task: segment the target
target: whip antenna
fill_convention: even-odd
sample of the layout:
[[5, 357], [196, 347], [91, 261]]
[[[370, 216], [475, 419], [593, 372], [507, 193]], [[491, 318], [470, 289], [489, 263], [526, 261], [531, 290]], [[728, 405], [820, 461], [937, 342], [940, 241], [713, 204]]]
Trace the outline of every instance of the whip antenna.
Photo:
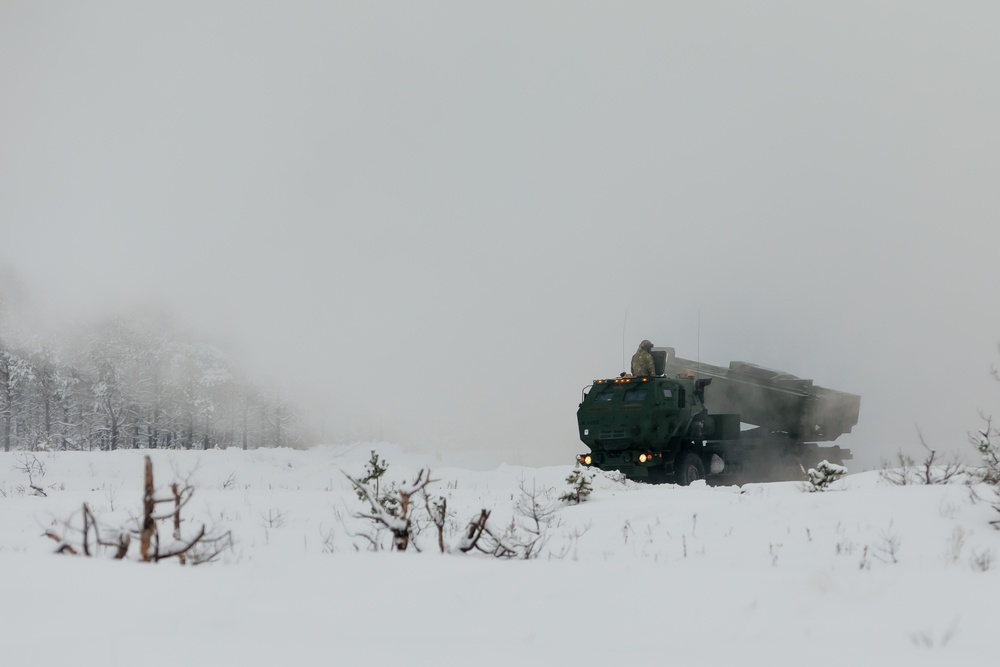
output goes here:
[[626, 311], [623, 324], [622, 337], [622, 364], [623, 372], [626, 372], [625, 363], [625, 356], [626, 352], [625, 343], [625, 337], [627, 321], [627, 311]]
[[697, 321], [697, 355], [696, 359], [697, 365], [697, 370], [696, 375], [700, 380], [700, 306], [698, 310]]

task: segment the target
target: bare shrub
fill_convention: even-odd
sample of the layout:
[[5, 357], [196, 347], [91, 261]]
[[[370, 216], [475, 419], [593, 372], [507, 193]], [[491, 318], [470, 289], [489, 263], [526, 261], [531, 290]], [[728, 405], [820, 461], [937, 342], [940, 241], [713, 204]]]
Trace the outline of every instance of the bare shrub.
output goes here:
[[546, 531], [540, 527], [537, 532], [522, 529], [515, 518], [501, 531], [489, 523], [491, 512], [483, 508], [477, 517], [470, 521], [456, 546], [456, 550], [464, 553], [474, 550], [502, 559], [533, 559], [538, 557], [547, 541]]
[[129, 533], [119, 530], [111, 530], [105, 529], [105, 535], [110, 532], [113, 536], [109, 539], [102, 537], [99, 525], [88, 505], [84, 503], [77, 519], [76, 513], [62, 523], [61, 534], [51, 530], [44, 532], [45, 536], [57, 542], [56, 553], [64, 553], [72, 555], [97, 556], [110, 550], [114, 551], [113, 558], [122, 560], [126, 555], [131, 541]]
[[995, 563], [995, 553], [991, 550], [988, 549], [982, 552], [974, 551], [970, 557], [970, 564], [973, 569], [982, 572], [990, 571]]
[[862, 554], [859, 563], [859, 569], [866, 570], [870, 570], [871, 566], [871, 555], [870, 550], [868, 545], [865, 545], [862, 550]]
[[279, 528], [285, 525], [287, 514], [282, 511], [269, 508], [266, 513], [260, 511], [261, 524], [263, 527], [271, 529], [275, 528]]
[[771, 558], [771, 562], [772, 566], [777, 566], [780, 551], [784, 544], [776, 543], [769, 543], [769, 554]]
[[960, 526], [956, 526], [953, 531], [946, 553], [946, 560], [950, 563], [957, 563], [960, 557], [966, 541], [967, 535], [965, 530]]
[[957, 456], [943, 458], [938, 451], [928, 445], [921, 431], [918, 428], [918, 436], [920, 444], [927, 453], [923, 460], [918, 464], [914, 458], [903, 453], [901, 449], [897, 452], [896, 459], [893, 465], [883, 459], [879, 477], [890, 484], [899, 486], [912, 484], [927, 485], [948, 484], [957, 481], [966, 470], [964, 466]]
[[[396, 490], [399, 495], [398, 510], [390, 511], [384, 499], [378, 495], [377, 491], [363, 482], [343, 473], [355, 488], [359, 496], [370, 506], [370, 511], [357, 513], [355, 517], [369, 520], [377, 526], [387, 529], [392, 534], [393, 550], [405, 551], [411, 543], [411, 534], [414, 524], [411, 514], [411, 499], [426, 488], [432, 482], [429, 470], [421, 470], [412, 484], [403, 486]], [[394, 502], [389, 507], [398, 505]], [[368, 537], [374, 543], [375, 539]]]
[[[483, 509], [467, 522], [455, 539], [448, 535], [449, 516], [447, 498], [436, 498], [429, 493], [428, 486], [434, 482], [428, 469], [421, 469], [412, 483], [391, 488], [396, 496], [391, 504], [385, 502], [385, 495], [378, 495], [370, 478], [368, 482], [343, 473], [366, 504], [368, 510], [354, 513], [354, 518], [367, 520], [375, 528], [374, 532], [351, 533], [351, 536], [365, 540], [371, 550], [383, 549], [382, 530], [391, 534], [391, 548], [396, 551], [423, 550], [420, 538], [423, 529], [434, 525], [435, 543], [440, 553], [465, 553], [476, 551], [498, 558], [538, 558], [548, 541], [548, 530], [557, 505], [551, 498], [553, 489], [539, 489], [533, 484], [530, 491], [522, 479], [520, 485], [521, 495], [515, 503], [515, 516], [503, 530], [490, 523], [491, 510]], [[424, 513], [416, 512], [417, 500], [422, 500]], [[326, 542], [332, 545], [332, 536], [327, 536]]]
[[[155, 488], [151, 458], [146, 455], [144, 469], [144, 484], [142, 520], [135, 519], [132, 527], [121, 529], [100, 528], [97, 520], [87, 504], [83, 504], [79, 524], [73, 516], [62, 523], [62, 534], [47, 530], [45, 535], [58, 543], [57, 552], [95, 557], [113, 548], [115, 559], [125, 559], [134, 538], [138, 538], [140, 544], [138, 557], [141, 562], [157, 562], [175, 557], [182, 564], [199, 564], [213, 560], [232, 545], [231, 532], [217, 533], [207, 530], [203, 523], [194, 535], [183, 536], [181, 510], [190, 500], [194, 491], [190, 484], [172, 483], [169, 488], [171, 494], [157, 497]], [[165, 524], [170, 530], [170, 538], [161, 540], [160, 524]], [[160, 505], [173, 505], [167, 512], [158, 514], [155, 509]], [[102, 531], [114, 536], [110, 539], [102, 538]]]
[[941, 635], [939, 640], [935, 641], [934, 636], [930, 633], [926, 631], [915, 632], [910, 634], [911, 641], [917, 648], [932, 649], [936, 647], [943, 648], [947, 646], [957, 633], [958, 618], [957, 617], [950, 627]]
[[[554, 492], [549, 488], [538, 489], [533, 480], [530, 491], [522, 478], [519, 482], [520, 495], [515, 503], [514, 509], [518, 518], [512, 520], [511, 528], [508, 532], [508, 540], [515, 548], [517, 557], [524, 559], [537, 558], [549, 541], [549, 528], [553, 521], [557, 506], [551, 499]], [[588, 491], [582, 495], [585, 500]]]
[[110, 512], [114, 512], [116, 509], [116, 505], [118, 497], [117, 491], [114, 486], [109, 485], [105, 493], [106, 498], [108, 499]]
[[21, 472], [27, 475], [28, 479], [28, 487], [33, 495], [43, 496], [47, 496], [46, 492], [40, 486], [41, 480], [45, 475], [46, 471], [43, 463], [33, 454], [21, 453], [16, 460], [16, 464], [13, 469]]
[[913, 484], [916, 478], [916, 463], [912, 456], [906, 455], [901, 449], [897, 452], [895, 462], [890, 462], [884, 459], [882, 461], [879, 477], [890, 484], [898, 486]]
[[873, 555], [883, 562], [895, 564], [899, 562], [897, 556], [901, 543], [898, 533], [894, 530], [892, 520], [884, 531], [880, 531], [878, 541], [873, 548]]
[[[1000, 431], [992, 424], [992, 417], [979, 413], [985, 423], [982, 428], [970, 435], [970, 439], [980, 453], [983, 465], [976, 470], [976, 480], [992, 486], [997, 499], [992, 507], [1000, 513]], [[1000, 520], [994, 520], [989, 523], [1000, 530]], [[999, 378], [997, 370], [994, 366], [993, 371], [994, 376]]]
[[432, 523], [435, 526], [439, 551], [443, 554], [446, 550], [445, 535], [445, 527], [448, 516], [447, 503], [447, 498], [433, 499], [427, 494], [425, 489], [424, 494], [425, 507]]
[[922, 483], [926, 485], [941, 484], [948, 484], [964, 471], [964, 467], [957, 457], [953, 456], [943, 460], [937, 451], [927, 444], [923, 435], [918, 429], [919, 440], [921, 445], [928, 453], [922, 462], [920, 469]]
[[835, 545], [835, 553], [838, 555], [845, 555], [849, 556], [853, 555], [856, 544], [852, 542], [845, 537]]
[[1000, 445], [997, 440], [1000, 436], [1000, 432], [992, 423], [992, 417], [979, 413], [985, 423], [983, 427], [970, 435], [970, 439], [981, 455], [984, 464], [981, 470], [981, 477], [983, 482], [994, 485], [1000, 484]]

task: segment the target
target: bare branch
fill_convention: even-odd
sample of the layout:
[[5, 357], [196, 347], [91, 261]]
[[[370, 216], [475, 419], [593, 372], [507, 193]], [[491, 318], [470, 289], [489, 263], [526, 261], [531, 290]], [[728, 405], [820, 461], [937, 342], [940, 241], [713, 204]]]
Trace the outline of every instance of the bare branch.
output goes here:
[[147, 455], [144, 460], [144, 483], [143, 518], [141, 530], [140, 557], [143, 562], [149, 562], [156, 559], [154, 546], [154, 541], [157, 536], [157, 525], [153, 513], [155, 507], [153, 473], [151, 458]]
[[447, 498], [441, 498], [440, 502], [434, 503], [431, 500], [425, 489], [423, 493], [426, 509], [432, 522], [436, 529], [439, 549], [441, 553], [445, 553], [446, 549], [444, 539], [444, 528], [447, 516]]
[[490, 510], [482, 509], [480, 515], [468, 524], [462, 539], [458, 546], [459, 551], [466, 553], [478, 547], [478, 543], [484, 533], [487, 521], [490, 515]]
[[[182, 557], [193, 547], [200, 542], [205, 535], [206, 529], [204, 525], [202, 525], [197, 535], [190, 541], [180, 546], [162, 553], [158, 553], [154, 556], [156, 561], [162, 560], [173, 557]], [[181, 561], [183, 565], [183, 559]]]
[[230, 530], [221, 535], [214, 537], [204, 537], [199, 542], [199, 546], [211, 546], [215, 547], [204, 552], [192, 552], [189, 557], [189, 561], [192, 566], [202, 564], [213, 561], [216, 558], [226, 549], [232, 547], [232, 535]]

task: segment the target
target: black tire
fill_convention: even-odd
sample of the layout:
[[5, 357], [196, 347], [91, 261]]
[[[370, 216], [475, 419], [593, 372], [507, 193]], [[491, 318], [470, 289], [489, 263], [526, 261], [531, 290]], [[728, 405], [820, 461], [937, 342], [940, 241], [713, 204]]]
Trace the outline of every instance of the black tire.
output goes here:
[[676, 484], [686, 486], [692, 482], [701, 479], [705, 479], [705, 469], [704, 464], [700, 457], [694, 452], [685, 452], [680, 457], [680, 463], [676, 470]]

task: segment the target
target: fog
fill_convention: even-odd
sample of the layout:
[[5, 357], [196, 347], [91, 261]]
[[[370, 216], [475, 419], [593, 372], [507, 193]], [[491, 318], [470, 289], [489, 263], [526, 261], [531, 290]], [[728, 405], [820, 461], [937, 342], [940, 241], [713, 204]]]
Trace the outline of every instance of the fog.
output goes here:
[[333, 439], [382, 439], [420, 447], [494, 451], [508, 463], [564, 463], [580, 450], [574, 414], [584, 385], [617, 373], [643, 338], [717, 365], [740, 359], [789, 372], [862, 397], [860, 423], [837, 443], [854, 449], [856, 470], [918, 445], [916, 426], [933, 446], [964, 453], [980, 409], [1000, 411], [1000, 388], [989, 367], [999, 361], [1000, 135], [1000, 5], [971, 2], [670, 3], [228, 2], [0, 2], [0, 261], [44, 318], [72, 322], [155, 303], [227, 345], [311, 411]]

